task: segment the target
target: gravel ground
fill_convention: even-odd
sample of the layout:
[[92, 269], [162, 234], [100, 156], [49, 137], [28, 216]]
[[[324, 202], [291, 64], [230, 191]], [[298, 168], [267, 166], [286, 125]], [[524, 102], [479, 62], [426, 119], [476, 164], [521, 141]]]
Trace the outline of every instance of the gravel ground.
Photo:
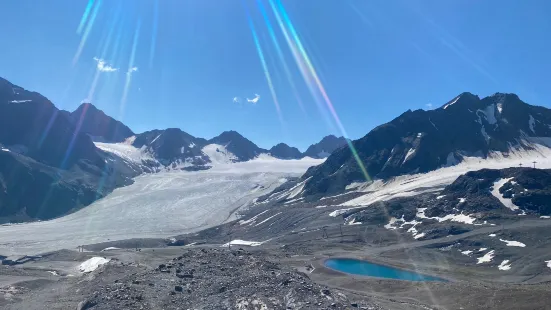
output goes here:
[[29, 281], [8, 286], [3, 290], [4, 296], [0, 298], [0, 306], [7, 309], [214, 309], [383, 309], [374, 303], [364, 299], [351, 299], [342, 291], [313, 283], [306, 273], [300, 272], [278, 262], [280, 258], [261, 251], [250, 252], [242, 249], [201, 248], [182, 250], [180, 255], [155, 266], [137, 263], [126, 259], [115, 258], [91, 273], [78, 276], [61, 278], [56, 281], [40, 280]]

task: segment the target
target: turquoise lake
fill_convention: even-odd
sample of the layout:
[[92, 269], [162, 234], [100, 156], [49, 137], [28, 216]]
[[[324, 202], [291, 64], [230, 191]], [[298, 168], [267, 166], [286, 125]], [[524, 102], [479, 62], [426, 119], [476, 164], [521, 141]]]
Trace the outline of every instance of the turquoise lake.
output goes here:
[[325, 261], [325, 266], [331, 269], [342, 272], [357, 275], [401, 280], [414, 281], [445, 281], [447, 280], [435, 277], [404, 270], [382, 265], [372, 263], [365, 261], [354, 259], [338, 258], [336, 259], [329, 259]]

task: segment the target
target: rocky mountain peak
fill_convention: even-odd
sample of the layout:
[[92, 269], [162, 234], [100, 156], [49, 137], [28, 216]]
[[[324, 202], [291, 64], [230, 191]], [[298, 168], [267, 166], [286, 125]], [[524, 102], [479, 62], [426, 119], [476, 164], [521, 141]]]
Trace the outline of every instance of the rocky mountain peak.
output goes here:
[[284, 143], [279, 143], [270, 149], [269, 151], [271, 155], [277, 158], [284, 159], [298, 159], [302, 157], [302, 153], [296, 148], [295, 147], [291, 147]]
[[122, 142], [127, 138], [134, 135], [131, 129], [129, 128], [121, 122], [109, 116], [91, 103], [86, 103], [81, 104], [76, 110], [70, 113], [62, 111], [70, 120], [75, 125], [80, 123], [80, 131], [90, 136], [94, 141], [101, 142]]

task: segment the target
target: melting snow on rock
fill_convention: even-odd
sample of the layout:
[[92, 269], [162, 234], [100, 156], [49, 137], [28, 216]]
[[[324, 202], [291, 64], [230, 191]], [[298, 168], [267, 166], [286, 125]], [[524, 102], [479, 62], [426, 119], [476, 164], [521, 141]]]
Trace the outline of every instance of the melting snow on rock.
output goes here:
[[223, 247], [227, 247], [231, 245], [235, 245], [252, 246], [258, 246], [268, 241], [260, 242], [252, 241], [248, 241], [237, 239], [235, 240], [233, 240], [228, 243], [227, 243], [221, 246]]
[[476, 259], [478, 260], [477, 264], [480, 264], [490, 262], [492, 261], [495, 254], [494, 255], [494, 250], [492, 250], [488, 252], [483, 256], [479, 258]]
[[92, 257], [79, 265], [79, 270], [84, 273], [86, 273], [91, 272], [95, 270], [100, 266], [109, 262], [111, 260], [101, 257]]
[[523, 243], [516, 241], [511, 241], [500, 239], [499, 240], [506, 243], [506, 246], [520, 247], [524, 247], [527, 246]]
[[509, 178], [507, 179], [500, 179], [496, 181], [493, 185], [493, 188], [491, 192], [493, 196], [497, 198], [503, 205], [513, 211], [517, 210], [520, 208], [512, 203], [512, 199], [506, 198], [505, 199], [499, 191], [499, 190], [503, 185], [513, 179], [514, 178]]
[[503, 260], [499, 266], [498, 267], [499, 270], [504, 270], [502, 271], [510, 270], [511, 268], [511, 264], [509, 264], [509, 260]]

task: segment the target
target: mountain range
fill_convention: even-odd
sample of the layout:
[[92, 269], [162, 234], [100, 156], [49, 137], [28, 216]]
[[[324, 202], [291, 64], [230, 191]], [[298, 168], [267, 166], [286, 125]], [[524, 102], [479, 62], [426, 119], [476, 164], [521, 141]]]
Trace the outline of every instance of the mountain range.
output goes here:
[[[546, 147], [551, 146], [551, 110], [544, 107], [530, 105], [524, 102], [515, 94], [498, 93], [484, 98], [468, 93], [462, 93], [439, 108], [432, 110], [409, 110], [391, 121], [375, 128], [362, 138], [351, 142], [358, 156], [356, 158], [350, 148], [341, 148], [332, 153], [323, 164], [310, 168], [302, 177], [305, 182], [304, 195], [322, 195], [344, 191], [346, 186], [354, 182], [364, 182], [374, 179], [388, 179], [400, 175], [422, 173], [457, 164], [468, 158], [478, 158], [483, 159], [494, 156], [509, 156], [516, 153], [535, 151], [541, 146]], [[358, 159], [365, 168], [366, 176], [358, 163]]]
[[106, 195], [116, 188], [133, 183], [132, 178], [142, 173], [176, 169], [181, 170], [197, 170], [208, 169], [216, 164], [246, 161], [262, 156], [278, 159], [298, 159], [308, 156], [315, 158], [325, 158], [332, 152], [346, 144], [346, 139], [329, 136], [302, 153], [297, 149], [281, 143], [268, 150], [261, 148], [235, 131], [227, 131], [209, 140], [193, 136], [177, 128], [149, 131], [137, 134], [121, 122], [106, 114], [90, 103], [83, 103], [73, 112], [60, 110], [47, 98], [36, 92], [29, 91], [0, 77], [0, 221], [48, 219], [72, 212]]

